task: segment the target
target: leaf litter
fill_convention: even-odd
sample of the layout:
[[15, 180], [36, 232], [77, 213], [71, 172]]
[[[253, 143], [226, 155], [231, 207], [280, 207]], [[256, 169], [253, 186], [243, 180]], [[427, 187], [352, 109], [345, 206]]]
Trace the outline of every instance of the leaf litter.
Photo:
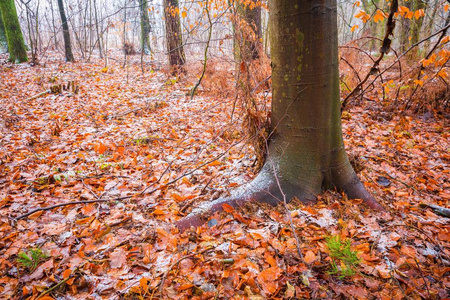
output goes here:
[[[353, 162], [359, 165], [359, 174], [369, 190], [383, 203], [389, 213], [374, 213], [357, 200], [350, 200], [333, 190], [320, 195], [316, 204], [307, 206], [296, 200], [289, 204], [289, 212], [282, 206], [274, 208], [252, 204], [214, 214], [204, 226], [180, 234], [173, 224], [201, 203], [230, 193], [238, 186], [254, 177], [254, 156], [241, 121], [229, 122], [234, 99], [202, 90], [192, 100], [186, 95], [191, 79], [170, 80], [162, 71], [141, 73], [138, 65], [130, 65], [129, 75], [117, 63], [105, 68], [101, 62], [65, 64], [49, 61], [45, 67], [1, 65], [0, 108], [0, 299], [35, 299], [41, 295], [55, 299], [137, 299], [289, 299], [293, 298], [416, 299], [442, 299], [450, 296], [450, 220], [433, 212], [432, 205], [448, 208], [450, 196], [448, 122], [444, 119], [389, 115], [371, 101], [371, 107], [353, 106], [343, 121], [344, 137]], [[330, 235], [348, 239], [361, 260], [353, 276], [341, 279], [329, 273], [331, 260], [325, 241]], [[35, 248], [41, 249], [48, 257], [31, 274], [16, 262], [19, 252]], [[50, 94], [27, 100], [46, 89], [54, 78], [61, 84], [74, 79], [79, 85], [80, 94]], [[66, 205], [34, 213], [21, 219], [16, 218], [37, 208], [69, 203], [83, 201], [92, 203]], [[297, 254], [297, 246], [302, 250], [303, 260]], [[298, 246], [293, 229], [301, 240]]]

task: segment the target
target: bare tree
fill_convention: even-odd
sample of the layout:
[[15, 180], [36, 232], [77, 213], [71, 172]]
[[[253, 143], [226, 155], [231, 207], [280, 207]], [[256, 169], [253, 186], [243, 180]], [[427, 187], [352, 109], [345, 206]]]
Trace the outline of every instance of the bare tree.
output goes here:
[[63, 35], [65, 47], [65, 53], [66, 61], [71, 62], [75, 61], [74, 60], [74, 56], [73, 56], [69, 29], [66, 16], [64, 7], [63, 0], [57, 0], [63, 31]]

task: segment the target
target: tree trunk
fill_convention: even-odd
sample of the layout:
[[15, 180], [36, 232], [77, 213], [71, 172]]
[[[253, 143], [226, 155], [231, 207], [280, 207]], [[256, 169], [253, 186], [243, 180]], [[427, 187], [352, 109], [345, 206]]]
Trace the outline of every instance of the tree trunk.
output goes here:
[[[403, 52], [407, 49], [408, 49], [411, 44], [410, 39], [411, 25], [411, 20], [408, 18], [403, 17], [399, 19], [401, 23], [400, 32], [400, 46], [401, 52]], [[411, 1], [407, 1], [409, 2], [403, 2], [403, 6], [408, 7], [406, 8], [411, 9]]]
[[196, 210], [178, 223], [179, 228], [185, 229], [192, 225], [196, 226], [202, 223], [202, 214], [220, 210], [224, 202], [236, 206], [248, 201], [254, 200], [275, 205], [285, 200], [290, 201], [294, 196], [305, 202], [313, 202], [322, 191], [334, 187], [347, 193], [348, 197], [362, 199], [372, 208], [384, 210], [367, 191], [355, 173], [349, 161], [344, 147], [341, 126], [338, 63], [337, 9], [336, 0], [269, 0], [273, 90], [272, 107], [271, 134], [268, 150], [268, 158], [259, 175], [249, 184], [240, 188], [231, 197], [218, 199]]
[[237, 10], [240, 18], [243, 22], [238, 21], [235, 27], [236, 31], [234, 35], [238, 34], [240, 38], [238, 40], [236, 44], [240, 46], [235, 52], [237, 60], [242, 60], [248, 61], [247, 57], [253, 60], [259, 58], [262, 47], [261, 11], [261, 7], [256, 0], [252, 0], [248, 3], [237, 3]]
[[[411, 30], [411, 45], [415, 44], [420, 41], [419, 40], [422, 27], [423, 23], [424, 17], [420, 17], [419, 19], [414, 19], [412, 23]], [[420, 9], [424, 9], [424, 11], [427, 7], [425, 2], [421, 0], [416, 0], [412, 3], [413, 5], [413, 11], [416, 11]], [[411, 51], [410, 56], [411, 59], [418, 59], [420, 47], [417, 47]]]
[[179, 13], [179, 9], [178, 0], [164, 0], [164, 9], [165, 19], [166, 37], [167, 49], [169, 60], [170, 65], [173, 71], [176, 72], [184, 65], [186, 61], [183, 46], [181, 25]]
[[102, 60], [103, 57], [103, 42], [102, 35], [100, 35], [99, 24], [99, 22], [97, 10], [97, 2], [94, 0], [94, 5], [95, 23], [97, 40], [99, 51], [99, 55]]
[[20, 26], [15, 5], [14, 0], [0, 0], [0, 9], [6, 34], [9, 53], [9, 61], [16, 62], [24, 62], [28, 61], [25, 44], [22, 32]]
[[66, 16], [65, 13], [63, 2], [63, 0], [57, 0], [60, 14], [63, 31], [63, 35], [65, 47], [65, 53], [66, 61], [72, 62], [74, 61], [74, 57], [72, 51], [71, 43], [70, 38], [70, 34]]
[[2, 54], [8, 52], [8, 47], [6, 34], [3, 22], [1, 11], [0, 12], [0, 54]]
[[150, 35], [150, 28], [151, 30], [148, 12], [148, 5], [147, 0], [139, 0], [140, 10], [140, 14], [141, 36], [141, 49], [145, 54], [149, 55], [151, 51], [149, 33]]

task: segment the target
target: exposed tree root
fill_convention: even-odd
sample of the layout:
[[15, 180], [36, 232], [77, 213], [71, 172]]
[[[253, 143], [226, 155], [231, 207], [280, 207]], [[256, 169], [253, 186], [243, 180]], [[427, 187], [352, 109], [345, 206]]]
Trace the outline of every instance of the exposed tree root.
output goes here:
[[[275, 206], [283, 201], [283, 196], [289, 201], [294, 197], [296, 197], [305, 203], [311, 203], [315, 201], [316, 195], [297, 186], [294, 186], [281, 179], [279, 181], [280, 187], [277, 183], [274, 173], [270, 167], [271, 164], [266, 162], [263, 168], [256, 178], [251, 182], [237, 189], [228, 197], [219, 198], [209, 202], [204, 202], [197, 207], [188, 215], [176, 223], [176, 226], [183, 231], [191, 227], [197, 227], [203, 225], [209, 217], [214, 213], [223, 210], [223, 204], [227, 204], [233, 207], [238, 207], [252, 201], [260, 203], [266, 203]], [[356, 199], [361, 199], [372, 209], [381, 211], [385, 210], [365, 188], [364, 186], [355, 174], [353, 179], [349, 182], [345, 184], [336, 184], [337, 187], [345, 192], [349, 198]]]

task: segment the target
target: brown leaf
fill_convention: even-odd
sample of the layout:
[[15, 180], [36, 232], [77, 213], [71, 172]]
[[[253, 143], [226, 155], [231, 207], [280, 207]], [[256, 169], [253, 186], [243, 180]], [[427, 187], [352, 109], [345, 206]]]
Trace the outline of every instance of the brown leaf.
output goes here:
[[311, 264], [313, 262], [317, 259], [317, 257], [314, 253], [314, 252], [310, 250], [309, 249], [304, 257], [304, 261], [308, 264]]
[[28, 282], [33, 280], [40, 279], [43, 277], [45, 272], [48, 271], [53, 268], [53, 259], [50, 259], [39, 266], [31, 275], [27, 275], [22, 278], [22, 279], [24, 282]]
[[262, 271], [257, 277], [258, 281], [262, 287], [264, 292], [266, 295], [270, 295], [274, 293], [278, 288], [278, 282], [277, 280], [282, 273], [282, 271], [279, 267], [275, 266]]
[[122, 248], [116, 248], [110, 255], [110, 267], [113, 268], [121, 268], [126, 262], [126, 251]]

